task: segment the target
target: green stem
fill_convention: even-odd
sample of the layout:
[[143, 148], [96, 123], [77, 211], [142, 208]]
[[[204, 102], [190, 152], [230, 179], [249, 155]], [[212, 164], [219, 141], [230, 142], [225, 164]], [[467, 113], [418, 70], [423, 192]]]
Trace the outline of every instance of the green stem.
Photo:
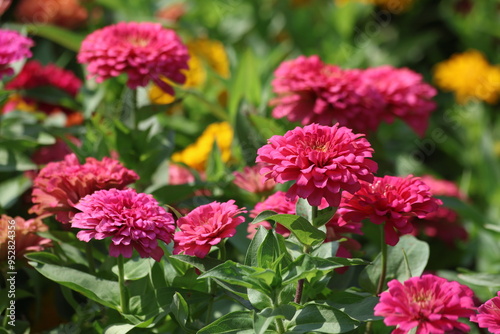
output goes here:
[[128, 294], [125, 286], [124, 273], [124, 260], [122, 255], [119, 255], [118, 259], [117, 260], [119, 275], [118, 276], [119, 280], [120, 296], [120, 304], [122, 312], [123, 313], [129, 313], [129, 305]]
[[226, 252], [225, 239], [218, 244], [219, 251], [219, 255], [218, 253], [219, 260], [224, 261], [226, 260]]
[[92, 246], [90, 242], [89, 241], [86, 245], [86, 255], [88, 263], [90, 273], [93, 274], [95, 274], [96, 270], [95, 271], [95, 266], [93, 254], [93, 250]]
[[132, 114], [134, 125], [134, 130], [137, 131], [138, 129], [139, 122], [138, 121], [138, 100], [137, 96], [138, 94], [137, 89], [133, 89], [132, 92], [132, 102], [131, 100], [132, 106], [132, 110], [133, 116]]
[[285, 333], [285, 329], [283, 321], [281, 318], [276, 318], [275, 320], [277, 328], [278, 333], [280, 334]]
[[381, 252], [382, 268], [376, 292], [378, 296], [384, 289], [385, 282], [387, 270], [387, 245], [385, 242], [385, 233], [382, 225], [381, 238]]

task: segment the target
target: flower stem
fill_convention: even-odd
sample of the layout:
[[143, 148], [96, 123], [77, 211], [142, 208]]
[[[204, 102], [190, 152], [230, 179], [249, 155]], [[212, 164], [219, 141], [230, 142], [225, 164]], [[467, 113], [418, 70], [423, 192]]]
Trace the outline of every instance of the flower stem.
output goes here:
[[219, 253], [218, 256], [219, 260], [224, 261], [226, 260], [226, 252], [225, 239], [218, 244]]
[[276, 318], [275, 320], [277, 328], [277, 332], [280, 334], [281, 334], [285, 333], [285, 329], [283, 321], [281, 318]]
[[385, 242], [385, 234], [382, 226], [381, 237], [381, 255], [382, 267], [376, 292], [378, 296], [384, 289], [385, 282], [387, 270], [387, 245]]
[[90, 242], [89, 241], [86, 245], [86, 255], [88, 263], [90, 273], [93, 274], [95, 274], [95, 266], [93, 254], [93, 250], [92, 246]]
[[127, 291], [125, 286], [124, 273], [124, 260], [122, 255], [119, 255], [118, 259], [117, 260], [119, 275], [118, 276], [119, 280], [120, 296], [120, 306], [123, 314], [124, 313], [129, 313], [129, 303]]

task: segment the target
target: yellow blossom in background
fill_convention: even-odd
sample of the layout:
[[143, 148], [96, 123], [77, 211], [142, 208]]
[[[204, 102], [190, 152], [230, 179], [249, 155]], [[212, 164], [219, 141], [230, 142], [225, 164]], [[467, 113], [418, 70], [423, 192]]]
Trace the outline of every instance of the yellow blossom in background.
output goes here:
[[196, 142], [186, 147], [183, 151], [172, 154], [172, 161], [185, 164], [199, 171], [204, 171], [215, 140], [221, 153], [221, 157], [224, 162], [228, 162], [231, 157], [231, 145], [233, 137], [233, 131], [229, 123], [225, 122], [215, 123], [209, 125], [197, 140]]
[[385, 8], [390, 11], [394, 13], [399, 13], [397, 12], [403, 11], [409, 8], [415, 0], [335, 0], [336, 5], [343, 5], [349, 2], [357, 2], [376, 5]]
[[[186, 75], [186, 81], [182, 87], [187, 88], [196, 88], [202, 86], [206, 80], [206, 71], [203, 63], [210, 67], [223, 78], [229, 78], [229, 63], [227, 54], [222, 43], [216, 40], [202, 39], [195, 39], [187, 44], [190, 56], [190, 59], [188, 63], [189, 69], [181, 71]], [[167, 104], [171, 103], [175, 100], [174, 96], [166, 93], [157, 86], [156, 85], [152, 85], [149, 91], [149, 97], [151, 102], [157, 104]], [[165, 79], [165, 81], [172, 85], [173, 83]]]
[[11, 94], [8, 99], [6, 103], [3, 111], [4, 113], [8, 111], [16, 110], [28, 112], [35, 112], [37, 111], [37, 107], [35, 103], [29, 103], [24, 100], [21, 95], [17, 94]]
[[474, 98], [493, 104], [497, 102], [500, 94], [500, 66], [494, 66], [488, 63], [487, 59], [478, 50], [470, 50], [466, 52], [452, 55], [449, 59], [437, 64], [434, 69], [434, 80], [437, 86], [444, 90], [455, 92], [456, 101], [462, 104]]

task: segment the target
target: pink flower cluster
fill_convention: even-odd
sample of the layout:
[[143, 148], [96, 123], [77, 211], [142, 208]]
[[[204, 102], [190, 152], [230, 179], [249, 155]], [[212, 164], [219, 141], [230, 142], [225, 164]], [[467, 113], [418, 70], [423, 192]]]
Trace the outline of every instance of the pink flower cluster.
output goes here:
[[24, 58], [28, 58], [32, 56], [30, 49], [34, 44], [33, 40], [22, 35], [16, 31], [4, 29], [0, 29], [0, 80], [5, 76], [13, 75], [14, 71], [9, 65]]
[[80, 240], [88, 242], [92, 239], [100, 240], [111, 236], [110, 255], [116, 257], [122, 255], [127, 258], [131, 257], [135, 248], [142, 258], [151, 257], [159, 262], [164, 254], [162, 249], [158, 244], [159, 239], [167, 244], [171, 242], [175, 228], [174, 220], [171, 214], [165, 211], [151, 195], [137, 192], [132, 189], [111, 189], [97, 191], [82, 198], [74, 208], [83, 211], [76, 214], [72, 220], [72, 227], [83, 229], [76, 234]]
[[376, 177], [372, 184], [366, 182], [362, 182], [360, 190], [353, 195], [344, 192], [338, 211], [337, 211], [343, 220], [350, 222], [360, 222], [364, 219], [368, 219], [375, 224], [384, 224], [385, 242], [389, 245], [393, 246], [398, 243], [400, 235], [412, 233], [413, 229], [411, 222], [412, 217], [424, 218], [431, 212], [435, 211], [443, 202], [433, 197], [428, 186], [419, 178], [410, 175], [404, 178], [392, 176]]
[[56, 214], [56, 219], [63, 223], [69, 223], [74, 214], [78, 212], [76, 205], [82, 198], [99, 190], [115, 188], [122, 189], [135, 181], [139, 178], [135, 172], [124, 167], [117, 161], [107, 157], [100, 161], [93, 158], [87, 158], [85, 164], [80, 164], [75, 154], [68, 154], [63, 161], [50, 163], [42, 169], [34, 181], [32, 196], [32, 200], [35, 205], [29, 211], [38, 215], [51, 215]]
[[210, 251], [211, 247], [220, 243], [222, 239], [232, 237], [236, 232], [236, 226], [244, 222], [244, 217], [237, 215], [247, 212], [244, 208], [239, 208], [235, 204], [234, 199], [229, 201], [221, 203], [215, 202], [197, 207], [186, 216], [179, 218], [177, 225], [179, 229], [174, 236], [175, 245], [173, 254], [178, 254], [182, 253], [188, 255], [196, 256], [203, 259]]
[[388, 326], [398, 326], [392, 333], [397, 334], [409, 333], [416, 326], [416, 334], [441, 333], [449, 333], [455, 330], [466, 332], [470, 330], [469, 326], [457, 320], [462, 317], [467, 318], [474, 314], [473, 293], [471, 289], [456, 282], [450, 282], [443, 278], [432, 275], [424, 275], [420, 277], [413, 277], [402, 283], [396, 280], [392, 280], [388, 284], [389, 289], [380, 295], [380, 301], [375, 307], [375, 315], [384, 317], [384, 323]]
[[140, 23], [134, 22], [122, 22], [95, 31], [86, 37], [82, 44], [77, 58], [80, 63], [88, 64], [88, 70], [90, 77], [96, 77], [96, 82], [101, 82], [107, 79], [124, 73], [128, 75], [127, 85], [132, 89], [145, 86], [152, 81], [170, 95], [175, 95], [173, 88], [162, 79], [166, 79], [181, 84], [187, 80], [180, 70], [187, 69], [189, 56], [187, 48], [173, 30], [165, 29], [160, 24], [144, 22]]
[[293, 122], [299, 121], [304, 125], [315, 123], [326, 125], [337, 123], [363, 133], [376, 130], [382, 120], [390, 123], [396, 118], [400, 118], [409, 124], [419, 135], [423, 136], [427, 128], [430, 114], [436, 108], [436, 104], [430, 100], [438, 93], [435, 89], [422, 81], [422, 76], [406, 68], [399, 69], [388, 66], [383, 66], [366, 70], [354, 69], [341, 69], [336, 66], [323, 63], [317, 55], [307, 57], [301, 56], [296, 59], [283, 62], [274, 73], [275, 77], [272, 83], [273, 90], [278, 96], [270, 103], [275, 107], [272, 113], [273, 117], [280, 118], [284, 117]]
[[497, 294], [497, 296], [487, 301], [483, 304], [477, 309], [478, 313], [471, 316], [469, 320], [478, 323], [480, 328], [487, 328], [490, 333], [496, 334], [500, 334], [500, 290]]
[[339, 205], [343, 189], [353, 194], [361, 188], [360, 180], [372, 182], [378, 165], [371, 159], [373, 151], [368, 141], [359, 134], [354, 134], [350, 129], [336, 125], [332, 126], [324, 126], [316, 124], [312, 124], [302, 128], [298, 127], [288, 132], [283, 136], [274, 136], [269, 139], [267, 144], [258, 150], [257, 162], [265, 163], [260, 172], [268, 179], [272, 179], [280, 184], [289, 181], [296, 181], [287, 192], [287, 197], [293, 201], [298, 197], [306, 198], [310, 205], [319, 206], [324, 198], [329, 205], [335, 207]]
[[[413, 218], [414, 233], [415, 235], [420, 231], [427, 236], [440, 239], [449, 246], [453, 246], [457, 240], [467, 241], [468, 237], [467, 230], [460, 224], [460, 220], [458, 214], [454, 210], [441, 206], [437, 210], [429, 213], [423, 218]], [[449, 181], [436, 179], [432, 176], [426, 175], [421, 178], [423, 182], [429, 186], [431, 193], [435, 196], [445, 196], [454, 197], [465, 200], [466, 198], [460, 191], [456, 184]]]

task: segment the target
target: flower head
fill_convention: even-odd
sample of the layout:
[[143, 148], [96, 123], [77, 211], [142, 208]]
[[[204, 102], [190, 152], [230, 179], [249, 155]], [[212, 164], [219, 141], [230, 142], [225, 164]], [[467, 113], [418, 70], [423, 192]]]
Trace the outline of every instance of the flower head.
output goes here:
[[69, 108], [59, 105], [42, 101], [29, 97], [22, 96], [24, 90], [47, 86], [55, 88], [73, 97], [76, 96], [82, 85], [82, 81], [70, 71], [61, 68], [53, 64], [44, 66], [36, 60], [26, 62], [20, 73], [14, 79], [7, 83], [6, 88], [10, 90], [16, 90], [18, 94], [13, 94], [4, 108], [4, 112], [8, 112], [14, 110], [23, 110], [30, 111], [30, 109], [39, 110], [49, 115], [61, 112], [65, 114], [67, 118], [66, 125], [69, 126], [83, 123], [83, 117], [80, 113]]
[[367, 140], [360, 135], [352, 133], [350, 129], [336, 125], [330, 127], [313, 124], [302, 128], [298, 127], [288, 132], [283, 136], [274, 136], [269, 139], [267, 144], [258, 150], [257, 162], [262, 162], [266, 164], [260, 171], [269, 179], [273, 179], [280, 184], [289, 181], [296, 181], [287, 192], [287, 197], [293, 201], [298, 197], [306, 198], [311, 205], [320, 206], [323, 198], [332, 206], [338, 206], [340, 201], [342, 189], [352, 193], [360, 189], [360, 179], [371, 183], [377, 168], [377, 164], [371, 160], [373, 150]]
[[397, 69], [390, 66], [380, 66], [382, 67], [370, 68], [364, 71], [363, 75], [367, 80], [371, 81], [373, 85], [380, 93], [383, 97], [385, 102], [385, 108], [381, 115], [387, 122], [392, 122], [396, 116], [409, 124], [420, 136], [424, 135], [427, 128], [430, 115], [436, 108], [436, 103], [431, 100], [437, 93], [435, 88], [423, 82], [421, 75], [406, 68]]
[[237, 215], [247, 212], [244, 208], [241, 209], [236, 206], [234, 199], [224, 203], [214, 202], [198, 207], [185, 216], [180, 218], [177, 223], [179, 230], [174, 235], [175, 246], [174, 247], [174, 254], [182, 253], [203, 258], [210, 252], [211, 247], [220, 243], [223, 239], [231, 237], [236, 233], [236, 226], [244, 222], [244, 217]]
[[188, 69], [188, 50], [173, 30], [165, 29], [160, 24], [152, 23], [122, 22], [95, 31], [86, 37], [82, 44], [78, 57], [78, 62], [88, 64], [88, 70], [91, 77], [96, 77], [96, 82], [101, 82], [111, 77], [115, 77], [123, 73], [128, 75], [127, 85], [132, 89], [145, 86], [151, 80], [169, 94], [174, 95], [174, 89], [168, 84], [162, 78], [181, 84], [185, 82], [185, 77], [181, 70]]
[[364, 132], [375, 129], [380, 121], [378, 114], [384, 105], [383, 97], [364, 78], [360, 70], [343, 70], [336, 66], [324, 64], [318, 56], [305, 57], [301, 56], [296, 59], [282, 63], [274, 73], [275, 77], [272, 82], [273, 90], [278, 96], [270, 103], [275, 107], [272, 113], [273, 117], [280, 118], [284, 117], [293, 122], [299, 121], [304, 125], [315, 123], [323, 125], [331, 125], [337, 122], [341, 125], [349, 127], [357, 131]]
[[[263, 201], [256, 204], [254, 208], [250, 213], [249, 217], [253, 218], [257, 217], [261, 212], [268, 210], [274, 211], [279, 214], [296, 214], [296, 204], [297, 200], [291, 201], [286, 197], [286, 192], [278, 191], [267, 198]], [[246, 236], [250, 239], [252, 239], [258, 230], [259, 226], [263, 226], [267, 229], [271, 229], [271, 224], [267, 221], [262, 221], [262, 222], [253, 224], [249, 224], [247, 228], [248, 235]], [[276, 224], [276, 232], [286, 237], [290, 236], [290, 232], [287, 228], [280, 224]]]
[[434, 80], [438, 86], [444, 90], [454, 92], [456, 99], [459, 103], [463, 104], [474, 98], [493, 104], [499, 99], [500, 93], [500, 66], [496, 66], [490, 65], [484, 55], [478, 51], [474, 50], [470, 50], [463, 53], [454, 54], [449, 59], [437, 64], [434, 70]]
[[[450, 246], [453, 246], [457, 240], [467, 240], [468, 236], [467, 230], [460, 224], [460, 219], [457, 213], [453, 210], [446, 207], [440, 206], [437, 210], [429, 213], [423, 218], [414, 218], [412, 222], [415, 229], [414, 234], [418, 231], [422, 231], [426, 236], [438, 238]], [[430, 175], [426, 175], [421, 178], [423, 182], [429, 186], [431, 193], [435, 196], [444, 196], [455, 197], [463, 200], [467, 198], [462, 194], [456, 184], [450, 181], [436, 179]]]
[[14, 75], [14, 70], [10, 66], [11, 64], [24, 58], [32, 57], [32, 52], [28, 49], [34, 45], [33, 40], [22, 35], [16, 31], [3, 29], [0, 29], [0, 80], [5, 76]]
[[75, 0], [45, 0], [42, 2], [38, 0], [20, 0], [15, 10], [15, 15], [18, 21], [25, 23], [42, 24], [49, 24], [59, 26], [70, 29], [78, 28], [88, 19], [88, 12], [86, 8], [81, 5], [81, 1]]
[[139, 178], [135, 172], [124, 167], [117, 161], [107, 157], [100, 161], [93, 158], [87, 158], [85, 164], [80, 164], [75, 154], [68, 154], [63, 161], [50, 163], [42, 169], [34, 181], [32, 199], [35, 204], [29, 211], [41, 215], [51, 215], [56, 214], [56, 219], [63, 223], [68, 223], [77, 211], [76, 205], [82, 198], [93, 193], [98, 190], [115, 188], [121, 189], [134, 182]]
[[180, 185], [195, 182], [195, 178], [193, 174], [192, 174], [190, 170], [180, 165], [171, 163], [170, 165], [169, 163], [168, 180], [168, 184], [173, 185]]
[[221, 157], [224, 162], [230, 161], [231, 155], [231, 145], [233, 137], [233, 131], [229, 123], [225, 122], [217, 123], [210, 124], [196, 141], [196, 142], [186, 147], [183, 151], [174, 153], [172, 156], [172, 161], [186, 164], [186, 165], [199, 171], [204, 171], [215, 141], [221, 153]]
[[171, 214], [165, 211], [151, 195], [137, 192], [133, 189], [110, 189], [98, 191], [81, 199], [75, 207], [82, 212], [76, 213], [72, 220], [72, 227], [83, 229], [77, 233], [77, 238], [88, 243], [91, 239], [100, 240], [111, 236], [110, 255], [116, 257], [122, 255], [127, 258], [131, 257], [135, 248], [142, 258], [151, 257], [159, 262], [164, 253], [158, 243], [159, 239], [167, 244], [171, 242], [175, 226], [174, 220]]
[[500, 334], [500, 290], [497, 294], [497, 296], [487, 301], [482, 305], [478, 309], [478, 314], [474, 314], [470, 316], [470, 321], [476, 322], [480, 328], [486, 328], [491, 333], [496, 334]]
[[392, 280], [388, 284], [389, 289], [380, 295], [380, 301], [375, 307], [375, 315], [384, 317], [384, 323], [388, 326], [398, 326], [392, 333], [407, 333], [417, 326], [416, 334], [437, 333], [448, 333], [455, 329], [465, 332], [469, 331], [469, 326], [457, 320], [461, 317], [468, 317], [474, 314], [473, 291], [466, 286], [432, 275], [424, 275], [420, 277], [413, 277], [402, 283], [396, 280]]
[[[25, 253], [32, 252], [41, 251], [45, 248], [51, 246], [51, 240], [38, 236], [36, 232], [43, 232], [48, 231], [48, 227], [39, 218], [26, 220], [20, 217], [13, 218], [6, 215], [1, 215], [0, 220], [0, 261], [5, 261], [8, 257], [8, 249], [9, 231], [15, 231], [15, 254], [16, 258], [22, 258]], [[15, 226], [15, 230], [8, 229], [11, 226]]]
[[235, 177], [233, 183], [240, 188], [252, 193], [265, 193], [273, 190], [275, 186], [275, 182], [271, 179], [267, 179], [263, 176], [259, 172], [262, 166], [258, 164], [251, 167], [245, 166], [242, 172], [232, 172]]
[[360, 222], [364, 219], [368, 219], [375, 224], [384, 224], [385, 238], [385, 242], [389, 245], [393, 246], [398, 243], [400, 235], [408, 234], [413, 231], [413, 226], [411, 222], [412, 217], [424, 218], [427, 214], [436, 210], [443, 202], [433, 197], [428, 186], [419, 178], [410, 175], [404, 178], [392, 176], [376, 177], [372, 184], [366, 182], [362, 182], [361, 189], [353, 195], [344, 192], [342, 200], [339, 207], [338, 212], [343, 220], [351, 222]]

